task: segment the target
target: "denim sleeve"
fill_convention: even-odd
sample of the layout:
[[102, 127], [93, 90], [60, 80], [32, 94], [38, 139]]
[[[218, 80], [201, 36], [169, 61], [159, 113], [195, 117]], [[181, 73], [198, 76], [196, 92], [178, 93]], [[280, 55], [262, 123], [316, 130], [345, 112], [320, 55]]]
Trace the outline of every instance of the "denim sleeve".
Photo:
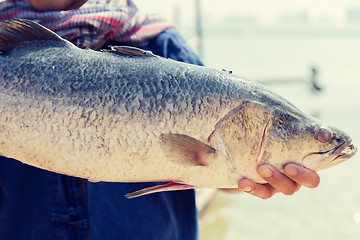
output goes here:
[[163, 57], [168, 58], [182, 62], [198, 65], [203, 65], [203, 64], [199, 57], [191, 50], [189, 46], [180, 34], [176, 28], [169, 28], [163, 32], [155, 38], [150, 41], [147, 45], [143, 46], [144, 49], [152, 51], [155, 54]]

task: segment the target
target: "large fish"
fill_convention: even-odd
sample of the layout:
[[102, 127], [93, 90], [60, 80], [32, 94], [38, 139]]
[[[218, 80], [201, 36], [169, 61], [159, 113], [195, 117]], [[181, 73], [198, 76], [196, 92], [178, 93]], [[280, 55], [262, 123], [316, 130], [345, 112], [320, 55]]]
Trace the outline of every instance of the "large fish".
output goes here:
[[13, 20], [0, 23], [0, 155], [16, 159], [24, 163], [55, 172], [88, 179], [92, 181], [133, 182], [167, 181], [171, 183], [131, 193], [128, 198], [159, 191], [193, 188], [237, 188], [239, 179], [246, 177], [260, 183], [265, 181], [257, 174], [256, 169], [260, 164], [269, 163], [281, 171], [284, 164], [291, 162], [300, 164], [315, 171], [335, 165], [352, 157], [356, 151], [348, 135], [302, 112], [286, 100], [256, 83], [223, 71], [186, 64], [166, 59], [136, 48], [116, 47], [104, 52], [80, 49], [39, 24], [26, 20]]

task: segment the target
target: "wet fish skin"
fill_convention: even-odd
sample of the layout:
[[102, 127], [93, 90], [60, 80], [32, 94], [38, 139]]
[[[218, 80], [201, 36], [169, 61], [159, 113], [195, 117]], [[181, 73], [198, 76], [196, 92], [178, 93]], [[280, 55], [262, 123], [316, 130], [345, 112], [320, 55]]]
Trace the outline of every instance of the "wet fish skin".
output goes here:
[[[68, 42], [48, 33], [32, 22], [20, 20], [0, 24], [0, 78], [0, 155], [14, 158], [31, 165], [60, 173], [84, 178], [95, 181], [136, 182], [171, 181], [198, 187], [210, 187], [233, 188], [243, 176], [258, 182], [265, 182], [256, 173], [256, 167], [263, 163], [269, 163], [281, 170], [284, 164], [291, 162], [302, 164], [310, 169], [319, 170], [352, 157], [356, 151], [348, 135], [335, 128], [327, 127], [333, 136], [328, 142], [320, 142], [318, 133], [326, 124], [303, 113], [289, 102], [256, 83], [223, 71], [181, 63], [148, 54], [132, 54], [126, 53], [119, 47], [112, 52], [100, 52], [80, 49]], [[17, 38], [18, 32], [26, 32], [25, 37]], [[28, 40], [35, 34], [40, 37], [35, 41]], [[14, 40], [9, 44], [9, 30]], [[21, 49], [13, 44], [21, 44]]]
[[[159, 141], [160, 134], [164, 132], [179, 132], [206, 140], [218, 118], [234, 106], [235, 102], [232, 98], [238, 91], [231, 86], [238, 83], [230, 82], [220, 85], [212, 75], [226, 76], [220, 72], [214, 70], [210, 73], [201, 67], [196, 67], [157, 57], [135, 57], [79, 49], [68, 42], [51, 40], [41, 40], [23, 43], [24, 48], [15, 48], [1, 56], [1, 118], [2, 128], [1, 139], [9, 139], [0, 143], [1, 155], [11, 157], [32, 165], [49, 170], [85, 178], [95, 181], [158, 181], [171, 180], [174, 176], [181, 181], [184, 170], [172, 162], [159, 160], [164, 158]], [[181, 172], [178, 176], [174, 175], [174, 171]], [[228, 181], [228, 176], [224, 174], [224, 178]]]

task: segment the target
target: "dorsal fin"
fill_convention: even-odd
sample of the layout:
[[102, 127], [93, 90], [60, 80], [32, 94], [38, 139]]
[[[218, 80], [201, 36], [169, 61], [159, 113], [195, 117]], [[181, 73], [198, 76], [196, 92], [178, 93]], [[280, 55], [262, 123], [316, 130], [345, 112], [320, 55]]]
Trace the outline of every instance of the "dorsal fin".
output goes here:
[[63, 39], [55, 33], [39, 24], [29, 20], [21, 19], [15, 19], [11, 20], [0, 22], [0, 52], [5, 52], [10, 49], [21, 47], [26, 42], [36, 40], [52, 40], [63, 41]]
[[105, 49], [100, 50], [104, 52], [109, 52], [117, 54], [121, 54], [133, 56], [144, 56], [149, 57], [153, 57], [157, 56], [150, 51], [147, 51], [139, 48], [128, 46], [109, 46], [111, 50]]

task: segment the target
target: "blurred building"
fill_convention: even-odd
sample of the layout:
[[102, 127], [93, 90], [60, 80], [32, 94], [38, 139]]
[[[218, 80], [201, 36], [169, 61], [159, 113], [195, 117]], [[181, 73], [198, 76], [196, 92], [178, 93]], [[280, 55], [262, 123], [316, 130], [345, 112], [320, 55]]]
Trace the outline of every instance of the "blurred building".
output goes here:
[[346, 19], [347, 23], [352, 24], [359, 24], [360, 26], [360, 7], [355, 7], [357, 8], [351, 8], [347, 9], [346, 14]]
[[311, 20], [309, 14], [306, 10], [300, 10], [298, 11], [293, 11], [285, 12], [282, 14], [280, 16], [277, 20], [277, 24], [282, 25], [305, 25], [309, 24]]
[[223, 21], [224, 26], [233, 27], [256, 26], [259, 24], [259, 20], [254, 16], [250, 15], [236, 14], [232, 14], [230, 15], [225, 17]]

